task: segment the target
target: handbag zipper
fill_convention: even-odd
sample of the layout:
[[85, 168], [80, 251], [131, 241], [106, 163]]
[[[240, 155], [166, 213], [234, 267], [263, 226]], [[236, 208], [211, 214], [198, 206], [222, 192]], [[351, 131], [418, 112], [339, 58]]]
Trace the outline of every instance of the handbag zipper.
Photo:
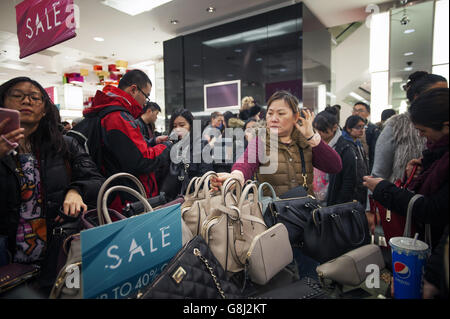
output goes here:
[[[292, 198], [288, 198], [277, 200], [277, 202], [286, 201], [297, 199], [301, 199], [310, 198], [314, 200], [316, 200], [316, 198], [315, 197], [311, 195], [306, 195], [308, 196]], [[314, 208], [314, 207], [318, 208], [322, 207], [318, 204], [317, 205], [310, 202], [306, 202], [308, 203], [305, 203], [305, 206], [309, 208]], [[269, 204], [269, 207], [271, 212], [273, 216], [277, 218], [280, 214], [276, 211], [273, 211], [272, 205]], [[313, 207], [308, 207], [311, 206]]]
[[[315, 225], [317, 226], [317, 223], [315, 217], [315, 212], [320, 209], [325, 207], [321, 207], [319, 204], [319, 208], [314, 209], [312, 213], [313, 220]], [[333, 207], [341, 206], [349, 204], [347, 203], [349, 202], [345, 203], [344, 203], [332, 205], [330, 206], [326, 206], [326, 208]], [[351, 201], [354, 203], [358, 201], [356, 200]]]

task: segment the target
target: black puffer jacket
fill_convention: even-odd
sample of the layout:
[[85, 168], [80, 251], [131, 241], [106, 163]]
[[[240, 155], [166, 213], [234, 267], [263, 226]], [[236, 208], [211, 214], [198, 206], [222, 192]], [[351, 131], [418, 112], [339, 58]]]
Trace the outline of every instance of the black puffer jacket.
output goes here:
[[[69, 151], [70, 157], [67, 161], [60, 154], [52, 155], [41, 155], [40, 162], [41, 185], [43, 200], [43, 210], [46, 218], [47, 232], [47, 243], [51, 240], [54, 226], [55, 227], [54, 221], [63, 202], [66, 194], [69, 189], [76, 189], [82, 197], [88, 208], [94, 208], [96, 204], [97, 195], [102, 183], [104, 182], [104, 178], [98, 171], [96, 166], [89, 156], [72, 137], [64, 136]], [[20, 218], [19, 213], [19, 209], [21, 201], [21, 195], [18, 171], [16, 167], [16, 162], [12, 155], [0, 159], [0, 236], [6, 236], [8, 239], [8, 249], [13, 257], [16, 249], [16, 234]]]
[[[161, 192], [165, 193], [166, 198], [170, 201], [180, 195], [184, 195], [191, 179], [194, 177], [203, 175], [207, 172], [213, 170], [213, 164], [204, 162], [198, 163], [194, 163], [195, 158], [193, 154], [194, 147], [191, 144], [189, 148], [190, 156], [189, 162], [182, 161], [179, 163], [175, 163], [171, 162], [164, 170], [164, 180], [162, 184]], [[203, 151], [205, 147], [209, 148], [208, 142], [204, 141], [196, 141], [201, 144], [201, 150]]]
[[356, 200], [366, 207], [367, 188], [362, 185], [363, 181], [363, 176], [368, 175], [368, 163], [363, 150], [354, 143], [341, 136], [336, 144], [335, 149], [337, 153], [341, 156], [343, 169], [337, 174], [330, 174], [328, 191], [327, 206], [348, 202]]

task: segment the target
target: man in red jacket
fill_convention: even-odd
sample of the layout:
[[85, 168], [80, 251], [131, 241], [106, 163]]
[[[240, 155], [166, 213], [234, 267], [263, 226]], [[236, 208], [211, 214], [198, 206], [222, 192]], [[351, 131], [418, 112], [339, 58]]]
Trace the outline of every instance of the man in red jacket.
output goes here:
[[[169, 162], [170, 154], [170, 142], [166, 142], [149, 147], [135, 121], [142, 113], [144, 105], [149, 98], [152, 85], [151, 81], [145, 73], [139, 70], [131, 70], [122, 77], [117, 88], [110, 85], [104, 87], [103, 91], [97, 91], [91, 106], [83, 111], [83, 115], [102, 111], [108, 108], [113, 111], [101, 119], [102, 137], [101, 141], [103, 157], [101, 170], [106, 178], [114, 174], [121, 172], [129, 173], [137, 177], [145, 187], [147, 198], [158, 195], [158, 190], [154, 172], [160, 167]], [[138, 200], [127, 194], [120, 193], [120, 196], [116, 196], [109, 207], [121, 212], [126, 203]], [[130, 186], [136, 189], [128, 180], [118, 182], [122, 185]]]

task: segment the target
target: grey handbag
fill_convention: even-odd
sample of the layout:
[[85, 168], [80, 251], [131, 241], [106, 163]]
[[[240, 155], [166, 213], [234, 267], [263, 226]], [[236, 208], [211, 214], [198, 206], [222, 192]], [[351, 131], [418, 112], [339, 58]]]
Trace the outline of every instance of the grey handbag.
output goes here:
[[254, 237], [247, 254], [246, 265], [250, 279], [253, 282], [260, 285], [264, 285], [268, 282], [285, 267], [291, 263], [293, 259], [293, 252], [289, 241], [288, 232], [284, 224], [279, 223]]
[[374, 265], [378, 266], [380, 270], [384, 268], [385, 264], [381, 250], [379, 246], [373, 244], [369, 244], [348, 252], [341, 256], [318, 266], [316, 270], [321, 281], [323, 284], [325, 279], [344, 285], [357, 286], [363, 282], [370, 273], [365, 271], [368, 265]]
[[[262, 205], [262, 211], [263, 215], [265, 214], [268, 207], [272, 202], [277, 200], [278, 199], [274, 190], [271, 184], [265, 182], [261, 184], [260, 184], [258, 188], [258, 197], [259, 201]], [[271, 196], [264, 196], [263, 193], [264, 187], [266, 187], [270, 190], [271, 194]]]

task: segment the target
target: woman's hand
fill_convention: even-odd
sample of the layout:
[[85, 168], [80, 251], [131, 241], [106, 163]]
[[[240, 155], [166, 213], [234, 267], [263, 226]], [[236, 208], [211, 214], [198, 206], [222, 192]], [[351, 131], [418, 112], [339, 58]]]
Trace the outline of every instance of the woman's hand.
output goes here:
[[218, 177], [212, 176], [210, 182], [211, 180], [211, 189], [214, 191], [218, 191], [223, 184], [228, 178], [232, 177], [232, 174], [230, 173], [217, 173]]
[[[211, 177], [211, 189], [214, 191], [218, 191], [223, 185], [223, 184], [227, 179], [232, 177], [237, 179], [240, 183], [242, 185], [243, 185], [245, 181], [244, 176], [242, 172], [238, 170], [234, 170], [233, 172], [229, 173], [217, 173], [218, 177]], [[234, 185], [233, 186], [229, 189], [233, 189]]]
[[408, 179], [411, 176], [414, 166], [418, 165], [417, 166], [417, 168], [415, 174], [413, 178], [415, 178], [419, 175], [422, 170], [422, 158], [418, 158], [420, 159], [413, 159], [410, 161], [408, 163], [406, 167], [406, 175]]
[[370, 235], [374, 235], [375, 228], [376, 224], [376, 218], [375, 214], [370, 211], [367, 211], [365, 212], [368, 223]]
[[[80, 213], [82, 210], [83, 212], [87, 210], [87, 206], [83, 201], [81, 196], [76, 190], [72, 189], [70, 189], [67, 193], [65, 197], [65, 199], [63, 203], [63, 213], [68, 216], [73, 217], [77, 217]], [[59, 216], [57, 216], [55, 220], [57, 222], [62, 222], [63, 218]]]
[[0, 122], [0, 132], [1, 136], [0, 141], [0, 158], [2, 158], [6, 155], [12, 150], [17, 147], [20, 140], [24, 138], [24, 128], [20, 128], [10, 132], [3, 134], [2, 133], [6, 125], [10, 120], [9, 118], [6, 119]]
[[439, 294], [439, 289], [435, 286], [426, 280], [424, 278], [423, 283], [423, 299], [432, 299], [437, 295]]
[[374, 192], [374, 190], [378, 184], [380, 182], [384, 180], [381, 178], [377, 178], [370, 176], [365, 176], [363, 177], [364, 183], [363, 181], [363, 186], [367, 187], [371, 192]]
[[304, 118], [301, 116], [299, 116], [299, 121], [303, 124], [301, 125], [297, 122], [296, 121], [295, 126], [300, 133], [307, 139], [313, 136], [314, 134], [313, 125], [314, 117], [315, 117], [313, 112], [312, 112], [308, 109], [305, 108], [300, 111], [301, 113], [300, 115], [304, 114]]
[[156, 144], [158, 144], [168, 141], [169, 137], [170, 136], [165, 135], [162, 135], [157, 137], [156, 138], [155, 140]]

